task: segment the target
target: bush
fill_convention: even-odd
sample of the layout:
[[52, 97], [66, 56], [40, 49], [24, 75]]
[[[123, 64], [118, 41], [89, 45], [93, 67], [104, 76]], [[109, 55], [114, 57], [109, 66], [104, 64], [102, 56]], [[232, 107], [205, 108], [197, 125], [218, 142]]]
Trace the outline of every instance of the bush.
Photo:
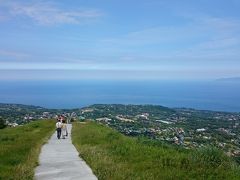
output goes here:
[[5, 121], [0, 117], [0, 129], [2, 129], [6, 127]]

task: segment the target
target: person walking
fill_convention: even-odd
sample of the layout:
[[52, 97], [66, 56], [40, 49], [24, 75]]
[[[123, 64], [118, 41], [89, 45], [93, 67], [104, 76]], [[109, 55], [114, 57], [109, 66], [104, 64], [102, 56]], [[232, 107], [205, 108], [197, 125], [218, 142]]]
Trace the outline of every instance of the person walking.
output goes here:
[[63, 120], [62, 127], [62, 137], [64, 140], [66, 136], [68, 136], [67, 126], [66, 121], [67, 120]]
[[59, 140], [61, 136], [62, 127], [62, 124], [60, 120], [58, 118], [58, 122], [56, 123], [57, 137]]
[[183, 145], [184, 143], [184, 130], [181, 128], [179, 128], [178, 131], [178, 143], [179, 145]]

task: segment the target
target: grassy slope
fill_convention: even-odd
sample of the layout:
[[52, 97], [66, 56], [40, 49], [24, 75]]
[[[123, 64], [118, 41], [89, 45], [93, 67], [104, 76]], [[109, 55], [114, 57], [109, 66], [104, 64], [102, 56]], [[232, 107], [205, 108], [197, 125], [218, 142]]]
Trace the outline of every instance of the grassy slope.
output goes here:
[[240, 179], [239, 167], [238, 167], [227, 157], [221, 152], [215, 149], [208, 148], [197, 151], [183, 150], [183, 149], [158, 143], [148, 140], [142, 138], [138, 139], [127, 137], [111, 129], [98, 124], [92, 123], [83, 124], [75, 123], [73, 127], [73, 132], [72, 136], [74, 144], [82, 156], [91, 167], [99, 179]]
[[46, 141], [53, 132], [55, 128], [54, 121], [50, 120], [44, 120], [38, 121], [19, 127], [13, 128], [8, 128], [0, 130], [0, 179], [5, 179], [3, 180], [12, 179], [16, 180], [19, 179], [23, 180], [28, 179], [33, 179], [34, 172], [34, 168], [38, 163], [38, 158], [42, 144], [46, 142]]

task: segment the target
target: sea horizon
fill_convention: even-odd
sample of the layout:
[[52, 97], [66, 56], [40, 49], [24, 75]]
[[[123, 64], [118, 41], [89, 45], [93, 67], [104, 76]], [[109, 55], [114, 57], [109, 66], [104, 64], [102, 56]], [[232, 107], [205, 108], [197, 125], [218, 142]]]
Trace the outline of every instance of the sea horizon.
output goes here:
[[32, 105], [39, 106], [46, 108], [57, 109], [65, 109], [80, 108], [95, 104], [136, 104], [143, 105], [148, 104], [165, 106], [171, 108], [191, 108], [201, 110], [206, 110], [232, 112], [240, 112], [240, 106], [238, 103], [240, 100], [240, 96], [238, 92], [240, 91], [240, 84], [237, 82], [222, 82], [211, 80], [128, 80], [63, 80], [36, 80], [38, 81], [26, 80], [5, 81], [0, 80], [0, 103], [8, 103]]

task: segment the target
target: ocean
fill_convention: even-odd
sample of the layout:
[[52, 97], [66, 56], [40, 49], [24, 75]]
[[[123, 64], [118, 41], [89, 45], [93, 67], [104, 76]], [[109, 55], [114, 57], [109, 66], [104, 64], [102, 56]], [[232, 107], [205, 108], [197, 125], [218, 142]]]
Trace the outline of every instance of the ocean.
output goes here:
[[97, 81], [91, 80], [65, 81], [29, 81], [31, 80], [19, 81], [0, 81], [0, 103], [15, 103], [40, 106], [48, 108], [78, 108], [94, 104], [107, 104], [111, 103], [116, 104], [149, 104], [160, 105], [170, 107], [182, 107], [206, 110], [224, 111], [235, 112], [240, 112], [240, 82], [206, 81], [149, 81], [145, 80], [139, 81], [107, 81], [101, 80]]

